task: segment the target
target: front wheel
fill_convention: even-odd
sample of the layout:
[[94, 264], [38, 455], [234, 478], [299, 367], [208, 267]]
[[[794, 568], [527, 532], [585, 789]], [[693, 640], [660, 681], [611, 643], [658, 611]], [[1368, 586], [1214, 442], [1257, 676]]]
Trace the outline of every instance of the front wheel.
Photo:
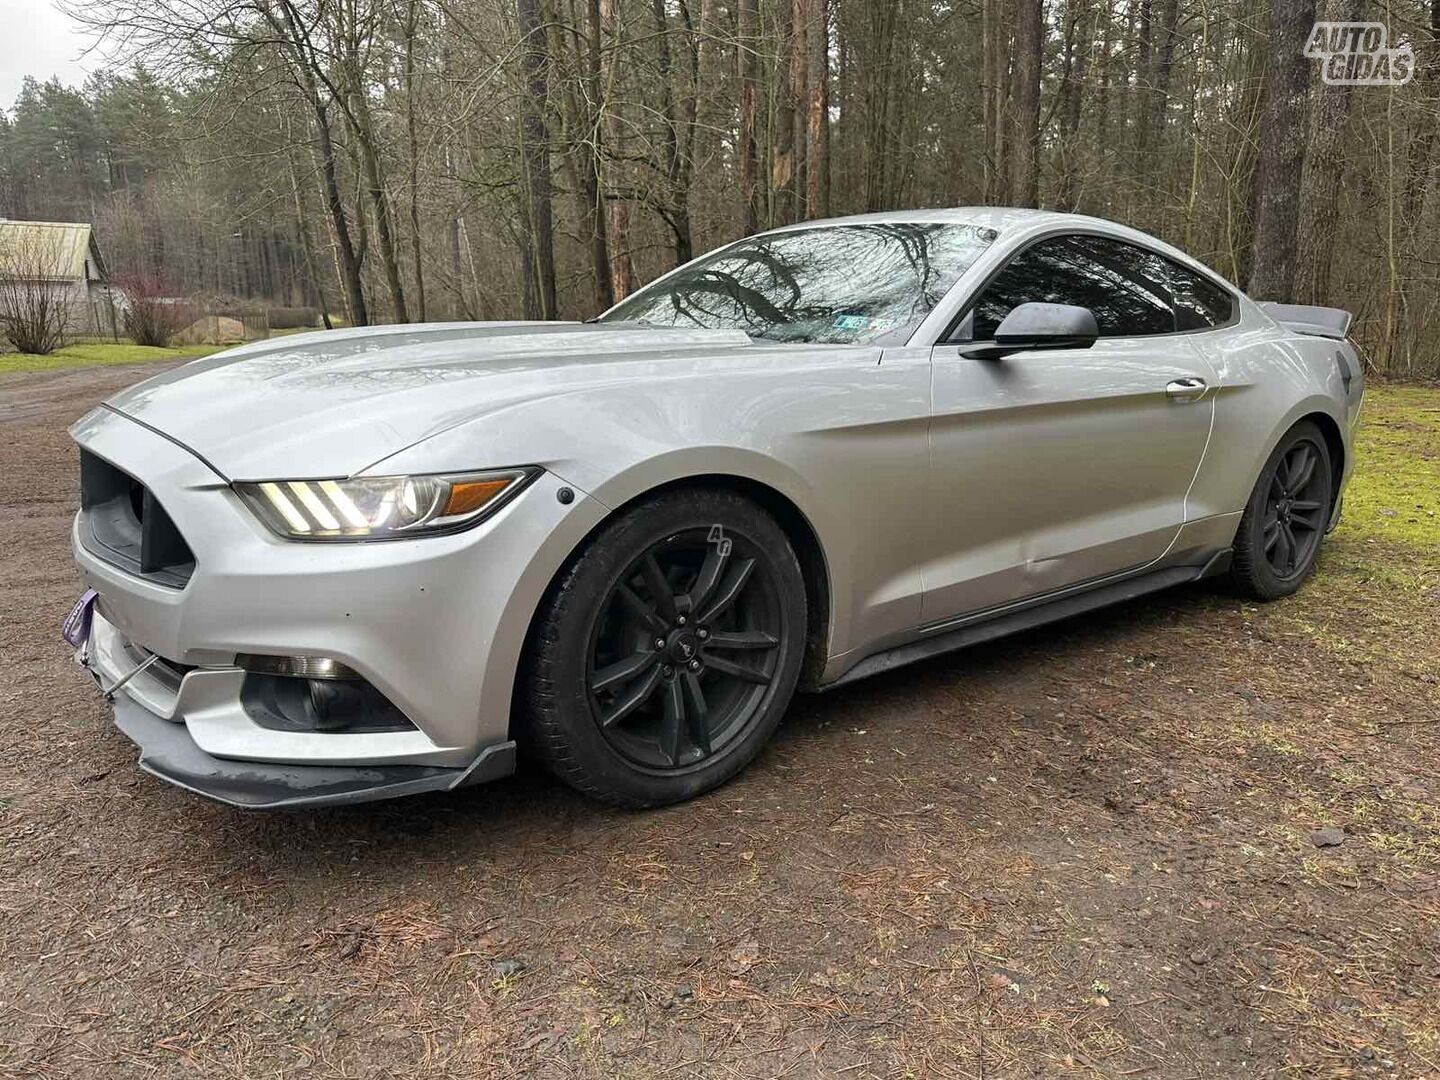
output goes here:
[[538, 616], [522, 670], [520, 731], [527, 744], [559, 778], [595, 798], [625, 806], [646, 807], [684, 800], [725, 782], [753, 759], [771, 735], [791, 698], [799, 675], [805, 638], [806, 600], [800, 565], [783, 530], [761, 508], [724, 490], [667, 492], [632, 508], [601, 529], [551, 588]]
[[1270, 600], [1293, 594], [1313, 571], [1333, 502], [1334, 479], [1328, 444], [1317, 426], [1304, 420], [1288, 431], [1265, 464], [1245, 510], [1235, 539], [1231, 581], [1240, 592], [1261, 600]]

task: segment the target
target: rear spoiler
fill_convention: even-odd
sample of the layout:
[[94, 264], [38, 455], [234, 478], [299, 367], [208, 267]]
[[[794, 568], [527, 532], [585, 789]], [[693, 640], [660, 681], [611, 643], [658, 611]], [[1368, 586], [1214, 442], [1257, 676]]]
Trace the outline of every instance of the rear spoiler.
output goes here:
[[1329, 307], [1296, 305], [1271, 302], [1259, 302], [1258, 306], [1267, 315], [1288, 329], [1301, 334], [1344, 340], [1353, 316], [1347, 311]]

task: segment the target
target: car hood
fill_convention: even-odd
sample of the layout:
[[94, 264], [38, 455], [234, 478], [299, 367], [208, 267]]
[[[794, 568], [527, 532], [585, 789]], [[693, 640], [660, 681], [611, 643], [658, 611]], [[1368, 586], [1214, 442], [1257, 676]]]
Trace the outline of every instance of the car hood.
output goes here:
[[629, 380], [652, 380], [724, 369], [736, 362], [750, 364], [769, 351], [738, 331], [657, 328], [628, 324], [532, 323], [468, 323], [370, 327], [286, 337], [247, 345], [178, 367], [115, 395], [104, 404], [188, 447], [228, 480], [348, 476], [437, 433], [532, 400]]

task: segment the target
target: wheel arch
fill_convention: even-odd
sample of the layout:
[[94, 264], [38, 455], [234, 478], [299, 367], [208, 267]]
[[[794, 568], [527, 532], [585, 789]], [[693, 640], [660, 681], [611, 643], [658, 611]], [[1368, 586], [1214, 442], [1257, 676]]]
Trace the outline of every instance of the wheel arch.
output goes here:
[[511, 695], [512, 709], [522, 698], [517, 685], [524, 676], [524, 654], [536, 621], [541, 615], [555, 585], [603, 528], [642, 501], [676, 490], [721, 490], [735, 493], [758, 505], [775, 519], [788, 538], [800, 564], [806, 592], [807, 625], [804, 657], [801, 670], [800, 687], [809, 688], [817, 686], [828, 657], [832, 617], [832, 588], [829, 564], [817, 528], [791, 497], [767, 482], [735, 473], [707, 472], [673, 477], [640, 490], [612, 506], [579, 538], [554, 572], [529, 615], [526, 637], [515, 672]]
[[800, 563], [806, 590], [807, 625], [804, 662], [801, 671], [801, 687], [812, 687], [817, 684], [827, 659], [831, 618], [831, 578], [824, 548], [817, 531], [807, 516], [791, 498], [773, 486], [752, 478], [729, 473], [705, 473], [671, 480], [634, 497], [615, 511], [617, 513], [639, 501], [660, 493], [680, 489], [719, 489], [733, 492], [758, 505], [773, 517], [786, 534]]
[[1325, 412], [1316, 411], [1305, 414], [1294, 423], [1306, 421], [1314, 423], [1320, 430], [1325, 439], [1330, 456], [1332, 477], [1331, 510], [1332, 515], [1340, 497], [1343, 480], [1347, 464], [1347, 449], [1342, 430], [1339, 424], [1331, 415]]
[[1332, 487], [1330, 514], [1332, 523], [1335, 511], [1338, 506], [1348, 461], [1348, 450], [1342, 427], [1331, 413], [1311, 403], [1296, 408], [1285, 421], [1279, 424], [1268, 441], [1255, 473], [1256, 477], [1275, 450], [1296, 426], [1305, 422], [1313, 423], [1320, 431], [1325, 441], [1331, 459]]

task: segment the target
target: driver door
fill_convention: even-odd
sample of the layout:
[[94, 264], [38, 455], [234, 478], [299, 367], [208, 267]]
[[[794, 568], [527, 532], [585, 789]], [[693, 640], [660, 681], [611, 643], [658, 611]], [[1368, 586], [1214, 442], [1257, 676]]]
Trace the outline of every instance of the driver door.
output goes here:
[[930, 435], [931, 555], [923, 565], [922, 619], [927, 623], [975, 613], [1143, 567], [1165, 554], [1185, 521], [1185, 498], [1207, 445], [1214, 405], [1213, 371], [1186, 335], [1174, 333], [1175, 318], [1157, 255], [1110, 238], [1070, 235], [1046, 238], [1022, 250], [983, 288], [957, 336], [988, 341], [1002, 317], [1021, 302], [1037, 301], [1080, 305], [1095, 313], [1101, 336], [1092, 347], [1015, 353], [998, 360], [966, 359], [959, 344], [938, 345], [932, 351], [932, 418]]

